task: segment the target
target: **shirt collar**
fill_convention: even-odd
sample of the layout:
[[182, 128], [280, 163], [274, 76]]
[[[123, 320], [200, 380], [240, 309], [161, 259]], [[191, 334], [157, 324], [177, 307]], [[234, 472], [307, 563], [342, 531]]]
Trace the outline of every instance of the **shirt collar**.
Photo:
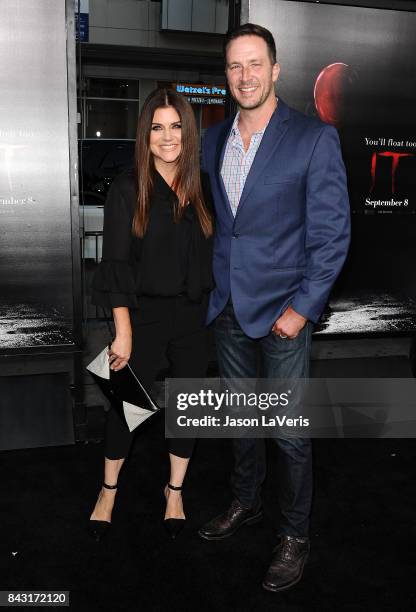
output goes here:
[[[238, 111], [234, 119], [231, 129], [230, 134], [233, 138], [234, 140], [238, 139], [242, 140], [241, 134], [238, 127], [238, 123], [240, 115], [240, 111]], [[253, 133], [252, 136], [259, 135], [263, 135], [268, 125], [268, 124], [261, 130], [259, 130]]]
[[231, 128], [231, 132], [230, 132], [233, 137], [240, 136], [241, 136], [239, 131], [238, 126], [239, 117], [240, 113], [238, 111], [235, 117]]

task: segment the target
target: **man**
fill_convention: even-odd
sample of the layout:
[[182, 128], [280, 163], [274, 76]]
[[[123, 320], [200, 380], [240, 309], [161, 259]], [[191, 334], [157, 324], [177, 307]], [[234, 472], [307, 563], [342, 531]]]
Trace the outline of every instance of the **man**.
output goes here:
[[[220, 376], [227, 378], [301, 378], [307, 376], [313, 322], [318, 320], [347, 253], [350, 232], [349, 209], [345, 171], [336, 130], [314, 118], [309, 118], [290, 108], [275, 95], [274, 87], [279, 75], [275, 45], [272, 34], [260, 26], [246, 23], [227, 35], [224, 45], [227, 77], [230, 93], [240, 108], [235, 118], [208, 129], [203, 144], [204, 165], [210, 176], [216, 211], [216, 233], [214, 247], [214, 274], [216, 285], [210, 299], [208, 322], [214, 321]], [[267, 590], [279, 591], [290, 587], [300, 580], [309, 551], [308, 533], [312, 491], [311, 440], [303, 438], [276, 438], [279, 451], [279, 477], [278, 488], [281, 519], [278, 544], [263, 584]], [[262, 516], [260, 488], [265, 475], [264, 440], [234, 439], [235, 466], [232, 476], [233, 501], [228, 509], [201, 528], [199, 534], [207, 540], [222, 539], [232, 535], [242, 526], [258, 522]]]

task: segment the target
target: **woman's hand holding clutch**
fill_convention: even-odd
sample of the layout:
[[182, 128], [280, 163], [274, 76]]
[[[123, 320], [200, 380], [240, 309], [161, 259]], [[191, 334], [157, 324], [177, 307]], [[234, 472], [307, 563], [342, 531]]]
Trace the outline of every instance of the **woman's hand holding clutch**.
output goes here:
[[110, 369], [118, 371], [126, 366], [130, 358], [132, 347], [132, 339], [131, 334], [123, 335], [118, 334], [112, 344], [108, 352], [109, 357]]

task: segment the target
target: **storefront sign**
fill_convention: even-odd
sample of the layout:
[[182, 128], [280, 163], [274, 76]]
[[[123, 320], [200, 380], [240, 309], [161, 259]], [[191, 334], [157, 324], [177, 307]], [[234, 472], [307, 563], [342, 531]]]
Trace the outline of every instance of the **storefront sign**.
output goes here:
[[196, 94], [206, 96], [226, 96], [226, 91], [225, 87], [221, 86], [208, 86], [200, 84], [181, 84], [176, 84], [176, 89], [179, 93], [188, 94]]
[[221, 86], [198, 84], [179, 83], [174, 86], [177, 92], [183, 94], [191, 104], [206, 105], [210, 105], [214, 104], [221, 105], [225, 104], [226, 91], [225, 86]]

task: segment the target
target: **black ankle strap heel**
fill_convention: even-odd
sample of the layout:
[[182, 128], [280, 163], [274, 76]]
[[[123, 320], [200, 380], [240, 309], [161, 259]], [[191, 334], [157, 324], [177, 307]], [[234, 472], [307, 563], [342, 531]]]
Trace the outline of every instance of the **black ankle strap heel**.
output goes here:
[[[171, 539], [175, 539], [176, 537], [183, 528], [185, 524], [185, 519], [167, 518], [169, 519], [164, 519], [164, 525], [167, 532]], [[166, 488], [175, 491], [182, 491], [182, 486], [175, 486], [169, 483], [168, 483]]]
[[[104, 540], [107, 536], [110, 529], [111, 523], [107, 521], [98, 520], [90, 519], [88, 523], [88, 530], [93, 539], [99, 542]], [[109, 490], [116, 490], [118, 486], [117, 484], [113, 485], [110, 485], [104, 482], [103, 481], [102, 487]]]

